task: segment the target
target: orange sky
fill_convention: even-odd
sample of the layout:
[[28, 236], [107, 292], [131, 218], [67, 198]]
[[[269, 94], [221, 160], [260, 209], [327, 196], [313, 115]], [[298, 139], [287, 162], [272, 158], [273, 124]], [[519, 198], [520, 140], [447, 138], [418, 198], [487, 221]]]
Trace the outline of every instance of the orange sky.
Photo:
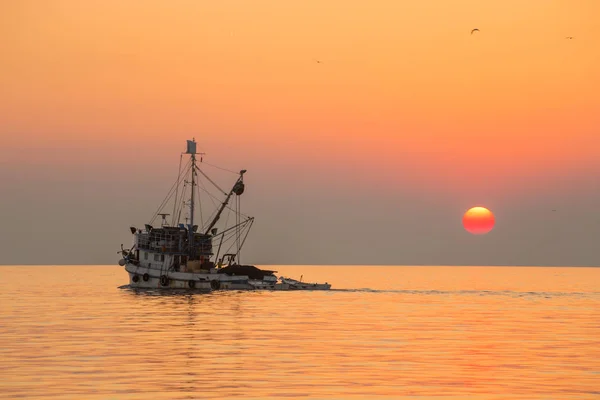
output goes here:
[[[106, 180], [114, 175], [126, 176], [131, 168], [140, 179], [154, 174], [148, 168], [151, 159], [170, 169], [163, 174], [170, 177], [185, 140], [194, 136], [215, 161], [228, 157], [257, 174], [255, 179], [266, 182], [292, 175], [299, 179], [322, 179], [321, 189], [332, 182], [348, 186], [358, 181], [369, 190], [387, 188], [392, 180], [399, 187], [421, 186], [460, 199], [485, 191], [474, 203], [494, 200], [488, 191], [493, 187], [516, 197], [532, 189], [532, 181], [551, 187], [555, 176], [593, 175], [600, 171], [600, 23], [600, 2], [593, 0], [523, 0], [483, 1], [479, 0], [365, 1], [340, 0], [168, 1], [66, 0], [44, 1], [21, 0], [0, 2], [0, 161], [6, 179], [19, 180], [6, 171], [18, 166], [23, 182], [36, 176], [81, 179], [83, 164], [87, 179]], [[470, 35], [472, 27], [481, 31]]]
[[[145, 1], [143, 7], [137, 2], [105, 1], [33, 1], [5, 2], [2, 6], [2, 51], [0, 112], [3, 148], [19, 148], [33, 139], [44, 146], [52, 141], [68, 148], [84, 136], [102, 149], [117, 142], [134, 143], [150, 138], [158, 145], [193, 132], [208, 142], [257, 141], [264, 145], [294, 138], [295, 156], [319, 146], [330, 152], [339, 147], [346, 153], [381, 154], [391, 158], [396, 151], [424, 165], [447, 163], [448, 154], [438, 158], [438, 153], [451, 151], [457, 171], [473, 163], [498, 164], [510, 153], [547, 166], [595, 157], [599, 147], [600, 72], [599, 28], [595, 16], [600, 15], [600, 3], [593, 1], [331, 1], [280, 2], [274, 1]], [[473, 26], [482, 30], [472, 36], [468, 33]]]

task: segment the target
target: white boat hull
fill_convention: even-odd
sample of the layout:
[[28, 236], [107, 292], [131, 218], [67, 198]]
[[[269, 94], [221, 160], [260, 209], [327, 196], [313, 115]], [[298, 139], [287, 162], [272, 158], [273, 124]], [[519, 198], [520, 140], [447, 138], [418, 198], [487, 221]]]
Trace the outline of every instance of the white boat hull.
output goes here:
[[290, 285], [284, 283], [280, 283], [275, 280], [250, 280], [245, 276], [229, 276], [225, 274], [211, 273], [196, 273], [186, 272], [164, 271], [148, 267], [138, 266], [131, 264], [126, 264], [125, 269], [129, 275], [130, 287], [135, 288], [158, 289], [183, 289], [201, 291], [224, 290], [291, 290]]
[[144, 281], [143, 275], [140, 275], [129, 273], [130, 280], [129, 285], [133, 288], [156, 289], [179, 289], [203, 291], [212, 291], [210, 282], [198, 282], [194, 281], [194, 283], [190, 285], [190, 280], [180, 280], [169, 278], [168, 284], [166, 286], [162, 285], [160, 277], [152, 276], [148, 276], [147, 281]]

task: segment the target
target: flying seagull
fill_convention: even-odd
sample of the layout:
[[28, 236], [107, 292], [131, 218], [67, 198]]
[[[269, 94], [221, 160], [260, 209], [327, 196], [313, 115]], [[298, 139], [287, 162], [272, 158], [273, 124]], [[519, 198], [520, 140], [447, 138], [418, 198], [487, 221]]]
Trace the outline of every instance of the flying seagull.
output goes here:
[[323, 62], [317, 59], [315, 59], [313, 60], [317, 63], [321, 63]]
[[566, 39], [573, 39], [575, 38], [571, 36], [567, 36]]
[[475, 31], [479, 32], [479, 29], [477, 28], [471, 30], [471, 35], [475, 32], [477, 32]]

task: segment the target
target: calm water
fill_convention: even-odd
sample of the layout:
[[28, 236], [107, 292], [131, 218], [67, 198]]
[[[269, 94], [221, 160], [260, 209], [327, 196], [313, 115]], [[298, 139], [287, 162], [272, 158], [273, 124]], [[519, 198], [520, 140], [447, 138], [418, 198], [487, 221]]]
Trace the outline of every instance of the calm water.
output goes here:
[[223, 292], [191, 295], [179, 294], [139, 293], [119, 287], [128, 279], [122, 268], [110, 266], [6, 267], [0, 267], [0, 398], [117, 399], [278, 398], [345, 399], [364, 398], [575, 399], [600, 398], [600, 268], [448, 267], [401, 267], [283, 266], [275, 268], [282, 274], [310, 281], [329, 281], [337, 289], [329, 292]]

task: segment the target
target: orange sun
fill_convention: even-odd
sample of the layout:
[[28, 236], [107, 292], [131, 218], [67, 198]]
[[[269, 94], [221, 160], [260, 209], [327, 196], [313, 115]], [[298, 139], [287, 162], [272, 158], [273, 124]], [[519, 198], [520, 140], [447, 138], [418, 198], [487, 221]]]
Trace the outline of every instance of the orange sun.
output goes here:
[[486, 208], [482, 207], [473, 207], [466, 212], [463, 217], [463, 225], [466, 230], [470, 233], [475, 234], [485, 234], [489, 232], [493, 229], [495, 223], [495, 219], [493, 213]]

